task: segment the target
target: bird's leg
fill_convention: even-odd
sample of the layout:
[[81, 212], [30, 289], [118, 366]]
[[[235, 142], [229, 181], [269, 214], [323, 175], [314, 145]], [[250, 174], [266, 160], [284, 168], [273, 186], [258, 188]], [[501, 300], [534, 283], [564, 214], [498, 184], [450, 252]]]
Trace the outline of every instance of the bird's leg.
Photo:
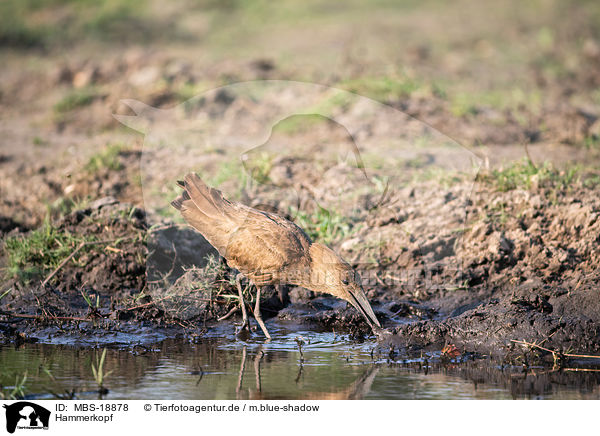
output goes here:
[[242, 355], [242, 359], [240, 368], [238, 376], [238, 383], [236, 387], [236, 395], [237, 399], [241, 399], [240, 395], [242, 387], [244, 370], [245, 370], [245, 366], [247, 353], [247, 348], [245, 345], [243, 348]]
[[261, 287], [257, 286], [256, 302], [255, 305], [254, 312], [254, 316], [257, 322], [265, 335], [267, 339], [271, 339], [271, 337], [262, 319], [260, 309], [260, 301]]
[[260, 362], [265, 353], [262, 349], [259, 349], [254, 361], [255, 376], [256, 390], [261, 393], [261, 381], [260, 366]]
[[239, 295], [240, 302], [242, 313], [242, 324], [238, 333], [245, 329], [250, 331], [249, 326], [249, 322], [244, 300], [242, 287], [241, 280], [244, 277], [241, 273], [236, 276], [236, 283]]

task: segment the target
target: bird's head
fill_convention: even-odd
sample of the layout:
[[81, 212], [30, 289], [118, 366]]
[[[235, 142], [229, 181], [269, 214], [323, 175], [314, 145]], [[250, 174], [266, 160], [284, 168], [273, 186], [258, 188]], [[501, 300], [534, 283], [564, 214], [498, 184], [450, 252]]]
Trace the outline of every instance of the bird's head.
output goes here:
[[382, 328], [374, 313], [361, 284], [361, 279], [357, 272], [353, 270], [351, 266], [333, 251], [324, 245], [317, 243], [313, 243], [310, 248], [310, 255], [311, 259], [310, 270], [310, 283], [302, 284], [302, 286], [318, 292], [328, 293], [351, 303], [363, 316], [372, 329]]

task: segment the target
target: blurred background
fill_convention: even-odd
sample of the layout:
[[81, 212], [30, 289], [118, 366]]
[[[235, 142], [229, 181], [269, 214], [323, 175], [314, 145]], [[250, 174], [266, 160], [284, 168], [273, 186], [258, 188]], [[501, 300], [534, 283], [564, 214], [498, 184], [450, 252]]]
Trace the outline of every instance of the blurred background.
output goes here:
[[[134, 114], [120, 99], [133, 98], [155, 107], [171, 108], [207, 90], [240, 81], [272, 78], [304, 81], [338, 87], [381, 101], [426, 123], [466, 147], [474, 147], [488, 165], [501, 165], [529, 154], [538, 162], [550, 160], [558, 165], [572, 163], [585, 171], [597, 168], [600, 139], [600, 5], [594, 1], [504, 1], [485, 4], [473, 1], [351, 1], [338, 5], [312, 0], [301, 2], [178, 0], [167, 3], [151, 0], [5, 0], [0, 3], [0, 131], [1, 143], [0, 188], [2, 195], [0, 215], [12, 218], [3, 229], [37, 227], [49, 209], [56, 215], [70, 210], [73, 201], [110, 194], [124, 201], [141, 204], [140, 183], [136, 165], [143, 136], [121, 125], [111, 114]], [[22, 185], [22, 176], [31, 178], [30, 187]], [[301, 135], [305, 129], [287, 129]], [[173, 191], [163, 192], [165, 201]]]

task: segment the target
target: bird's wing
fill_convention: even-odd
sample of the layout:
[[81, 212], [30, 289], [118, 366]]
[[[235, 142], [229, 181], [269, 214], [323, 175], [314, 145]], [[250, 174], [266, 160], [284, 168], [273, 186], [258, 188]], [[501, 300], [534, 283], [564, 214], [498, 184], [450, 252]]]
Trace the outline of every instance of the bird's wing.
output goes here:
[[187, 174], [185, 180], [177, 183], [185, 190], [171, 204], [180, 211], [185, 220], [205, 237], [209, 243], [215, 247], [223, 257], [227, 257], [226, 251], [230, 236], [237, 226], [235, 218], [236, 207], [232, 203], [225, 199], [219, 191], [206, 185], [196, 174]]
[[285, 267], [298, 261], [304, 256], [311, 242], [305, 232], [293, 223], [277, 215], [257, 210], [236, 202], [225, 199], [219, 191], [206, 185], [196, 174], [188, 174], [183, 182], [178, 183], [186, 190], [171, 204], [180, 211], [188, 223], [202, 234], [227, 260], [231, 266], [247, 274], [277, 274]]
[[244, 207], [247, 214], [245, 218], [231, 235], [227, 249], [227, 258], [230, 264], [242, 272], [258, 274], [271, 273], [276, 276], [287, 267], [300, 261], [306, 254], [311, 241], [304, 231], [290, 221], [276, 215]]

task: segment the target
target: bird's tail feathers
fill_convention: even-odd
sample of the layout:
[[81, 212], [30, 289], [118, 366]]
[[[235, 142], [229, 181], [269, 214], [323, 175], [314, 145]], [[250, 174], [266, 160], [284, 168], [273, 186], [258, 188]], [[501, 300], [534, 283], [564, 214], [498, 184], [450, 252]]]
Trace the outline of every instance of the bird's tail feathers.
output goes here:
[[175, 200], [171, 204], [180, 211], [185, 201], [191, 200], [199, 211], [208, 217], [215, 218], [226, 216], [227, 208], [231, 203], [223, 197], [220, 191], [206, 185], [198, 175], [194, 173], [190, 173], [185, 176], [184, 181], [178, 181], [177, 184], [185, 189], [183, 193]]
[[[176, 209], [181, 211], [183, 207], [183, 203], [188, 200], [190, 200], [190, 197], [187, 191], [183, 191], [176, 199], [171, 202], [171, 205], [176, 208]], [[183, 187], [185, 187], [180, 184], [184, 182], [177, 181], [179, 182], [177, 182], [179, 186]]]

